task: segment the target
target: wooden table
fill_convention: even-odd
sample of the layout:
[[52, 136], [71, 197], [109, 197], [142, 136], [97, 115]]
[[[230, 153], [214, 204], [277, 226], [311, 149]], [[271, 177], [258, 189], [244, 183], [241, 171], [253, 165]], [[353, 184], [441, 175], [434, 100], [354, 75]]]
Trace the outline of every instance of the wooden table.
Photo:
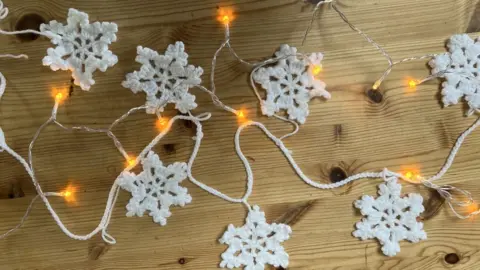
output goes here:
[[[311, 114], [297, 135], [284, 141], [306, 174], [322, 183], [337, 181], [348, 175], [387, 167], [396, 171], [416, 169], [426, 176], [433, 175], [441, 167], [457, 136], [475, 120], [475, 116], [464, 117], [465, 106], [457, 105], [443, 109], [439, 99], [439, 80], [433, 80], [409, 92], [405, 82], [406, 78], [422, 78], [430, 74], [425, 61], [410, 62], [396, 67], [380, 89], [381, 99], [369, 97], [366, 92], [388, 65], [383, 56], [346, 25], [332, 9], [322, 8], [304, 47], [301, 40], [313, 7], [298, 0], [237, 0], [234, 6], [236, 18], [232, 25], [232, 43], [239, 55], [250, 61], [265, 59], [273, 54], [281, 43], [297, 46], [301, 52], [323, 51], [325, 55], [323, 77], [333, 97], [330, 101], [315, 100], [311, 102]], [[59, 110], [58, 120], [67, 125], [85, 125], [102, 128], [133, 107], [143, 105], [145, 98], [143, 94], [134, 94], [120, 85], [126, 73], [140, 68], [135, 61], [137, 44], [163, 52], [167, 45], [179, 40], [185, 42], [191, 64], [204, 67], [203, 82], [207, 87], [211, 68], [211, 58], [223, 39], [223, 26], [215, 20], [217, 7], [230, 4], [222, 1], [97, 0], [4, 0], [11, 13], [0, 25], [5, 30], [36, 28], [40, 23], [56, 20], [64, 22], [69, 8], [73, 7], [89, 13], [91, 21], [114, 21], [119, 25], [118, 41], [110, 47], [119, 57], [119, 63], [105, 73], [95, 72], [96, 83], [88, 93], [73, 85], [69, 72], [54, 72], [40, 62], [50, 45], [48, 39], [32, 35], [0, 37], [0, 53], [29, 54], [30, 60], [0, 59], [0, 70], [7, 79], [7, 90], [0, 103], [0, 124], [6, 135], [8, 144], [25, 157], [34, 132], [49, 116], [53, 103], [52, 88], [69, 88], [72, 94]], [[422, 187], [404, 184], [404, 192], [418, 192], [424, 195], [426, 210], [423, 217], [428, 240], [415, 244], [402, 241], [399, 255], [392, 258], [381, 255], [377, 241], [360, 241], [352, 236], [353, 225], [362, 218], [351, 203], [363, 194], [374, 195], [381, 180], [362, 180], [337, 190], [317, 190], [302, 182], [276, 147], [259, 130], [251, 128], [242, 135], [242, 146], [252, 165], [255, 176], [254, 190], [250, 202], [261, 206], [269, 221], [286, 222], [293, 228], [293, 236], [284, 245], [290, 256], [290, 269], [480, 269], [480, 228], [475, 218], [457, 220], [436, 194]], [[217, 241], [229, 223], [243, 225], [246, 210], [240, 205], [228, 203], [210, 195], [190, 182], [184, 181], [194, 201], [184, 208], [174, 207], [166, 227], [155, 225], [150, 217], [126, 218], [124, 208], [131, 194], [121, 191], [108, 231], [117, 239], [117, 245], [106, 245], [98, 235], [87, 241], [73, 241], [61, 232], [41, 202], [37, 202], [28, 220], [20, 230], [0, 242], [0, 269], [216, 269], [225, 246]], [[45, 191], [60, 191], [70, 184], [77, 188], [75, 202], [66, 202], [61, 198], [51, 198], [53, 206], [69, 228], [78, 234], [90, 232], [100, 221], [110, 186], [124, 166], [123, 158], [104, 134], [70, 133], [50, 125], [42, 134], [34, 152], [36, 172]], [[384, 46], [395, 59], [445, 51], [444, 43], [454, 33], [473, 33], [480, 29], [480, 2], [476, 0], [404, 0], [339, 0], [339, 6], [355, 24]], [[197, 179], [232, 196], [242, 196], [245, 186], [245, 171], [234, 151], [233, 137], [238, 125], [234, 116], [212, 105], [210, 97], [194, 89], [200, 107], [195, 112], [212, 112], [212, 119], [204, 124], [205, 137], [193, 170]], [[290, 125], [261, 115], [257, 101], [247, 82], [249, 69], [236, 61], [227, 51], [219, 55], [216, 77], [219, 97], [228, 105], [247, 110], [249, 119], [261, 121], [277, 136], [290, 132]], [[35, 193], [30, 179], [19, 163], [7, 154], [0, 153], [0, 231], [4, 232], [17, 224]], [[453, 185], [468, 190], [480, 200], [479, 165], [480, 135], [477, 131], [468, 138], [449, 172], [437, 183]], [[130, 154], [138, 153], [156, 134], [154, 117], [138, 112], [114, 130]], [[179, 122], [155, 149], [165, 163], [187, 160], [192, 150], [194, 129], [190, 122]], [[165, 114], [172, 116], [177, 113], [171, 106]]]

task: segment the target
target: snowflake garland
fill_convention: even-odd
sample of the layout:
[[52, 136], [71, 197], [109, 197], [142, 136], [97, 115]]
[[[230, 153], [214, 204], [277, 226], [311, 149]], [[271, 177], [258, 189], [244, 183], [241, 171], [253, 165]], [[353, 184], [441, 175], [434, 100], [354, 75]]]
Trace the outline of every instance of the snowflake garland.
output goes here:
[[451, 37], [448, 43], [449, 52], [437, 56], [429, 62], [432, 69], [432, 74], [438, 74], [446, 79], [442, 86], [442, 100], [445, 106], [457, 104], [462, 97], [464, 97], [470, 108], [467, 115], [471, 115], [476, 111], [480, 110], [480, 40], [473, 41], [466, 33], [461, 35], [455, 35]]
[[281, 110], [286, 110], [290, 120], [295, 120], [302, 124], [306, 122], [306, 118], [309, 114], [308, 103], [313, 97], [322, 97], [329, 99], [331, 96], [329, 92], [325, 90], [326, 86], [324, 82], [317, 79], [313, 76], [312, 65], [319, 65], [324, 56], [320, 53], [315, 53], [309, 56], [309, 59], [297, 59], [297, 49], [288, 45], [282, 45], [279, 51], [275, 53], [276, 58], [281, 58], [276, 65], [270, 67], [258, 69], [253, 75], [253, 79], [266, 90], [266, 100], [263, 100], [261, 104], [262, 113], [268, 116], [272, 116]]
[[170, 206], [174, 205], [182, 207], [191, 202], [192, 198], [188, 193], [188, 189], [180, 186], [178, 184], [187, 178], [187, 164], [178, 162], [165, 167], [157, 154], [151, 151], [142, 160], [143, 170], [140, 174], [136, 175], [130, 172], [123, 172], [118, 179], [119, 186], [132, 193], [132, 197], [126, 207], [128, 211], [126, 215], [130, 217], [135, 215], [141, 217], [147, 211], [151, 212], [148, 214], [153, 217], [154, 222], [158, 223], [163, 226], [166, 225], [166, 218], [171, 217]]
[[289, 225], [281, 224], [267, 224], [265, 214], [258, 206], [254, 206], [249, 212], [244, 225], [238, 228], [231, 224], [219, 240], [220, 243], [229, 245], [228, 249], [221, 255], [222, 259], [220, 267], [224, 268], [226, 267], [230, 269], [237, 267], [245, 266], [244, 270], [257, 270], [264, 269], [267, 264], [277, 267], [287, 268], [289, 261], [289, 256], [285, 251], [281, 243], [288, 240], [292, 231]]
[[123, 87], [131, 89], [135, 93], [142, 91], [147, 95], [146, 99], [147, 113], [162, 112], [165, 106], [169, 103], [173, 103], [180, 112], [185, 113], [197, 107], [195, 100], [195, 96], [188, 92], [189, 88], [201, 83], [200, 77], [203, 73], [203, 69], [192, 65], [188, 65], [188, 55], [185, 51], [183, 42], [176, 42], [175, 45], [169, 45], [164, 55], [160, 55], [155, 51], [148, 48], [137, 47], [137, 54], [136, 61], [142, 65], [140, 70], [126, 75], [126, 80], [122, 83]]
[[47, 49], [47, 55], [43, 59], [43, 65], [48, 66], [54, 71], [61, 70], [71, 70], [75, 85], [79, 85], [82, 89], [87, 91], [95, 82], [93, 79], [93, 73], [98, 69], [103, 72], [117, 63], [119, 59], [107, 48], [111, 43], [117, 41], [116, 33], [118, 30], [116, 23], [102, 22], [96, 22], [91, 25], [87, 14], [71, 8], [68, 14], [67, 25], [63, 25], [55, 20], [40, 26], [40, 30], [51, 37], [51, 42], [58, 47]]
[[395, 175], [390, 177], [385, 177], [385, 183], [380, 184], [378, 193], [380, 196], [375, 199], [371, 196], [365, 195], [359, 200], [355, 201], [355, 207], [359, 209], [364, 217], [361, 221], [356, 223], [357, 230], [353, 232], [354, 236], [364, 240], [377, 238], [382, 246], [383, 253], [388, 256], [395, 256], [400, 250], [399, 241], [406, 240], [413, 242], [418, 242], [427, 238], [422, 222], [417, 222], [417, 217], [424, 211], [423, 198], [420, 194], [411, 194], [401, 197], [401, 185], [397, 183], [398, 178]]

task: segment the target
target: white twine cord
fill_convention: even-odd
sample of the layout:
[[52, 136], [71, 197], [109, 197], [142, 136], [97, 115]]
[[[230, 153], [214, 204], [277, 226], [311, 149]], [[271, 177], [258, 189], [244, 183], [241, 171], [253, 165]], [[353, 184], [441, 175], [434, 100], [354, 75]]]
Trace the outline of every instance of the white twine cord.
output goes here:
[[[468, 206], [475, 203], [470, 193], [466, 191], [449, 185], [439, 186], [432, 182], [444, 177], [443, 176], [451, 166], [461, 146], [469, 134], [475, 130], [480, 124], [480, 118], [478, 118], [474, 124], [460, 135], [440, 171], [435, 175], [427, 179], [423, 179], [419, 182], [411, 179], [401, 174], [385, 170], [381, 172], [365, 172], [353, 175], [341, 181], [329, 184], [324, 184], [316, 182], [305, 175], [293, 158], [289, 149], [284, 144], [282, 140], [273, 135], [262, 123], [250, 121], [241, 125], [238, 129], [235, 138], [235, 145], [239, 156], [246, 159], [240, 148], [240, 134], [247, 126], [255, 126], [262, 130], [268, 138], [274, 142], [284, 155], [299, 177], [307, 184], [316, 188], [323, 189], [332, 189], [341, 187], [353, 181], [368, 178], [381, 178], [387, 176], [395, 176], [403, 180], [413, 184], [422, 184], [427, 187], [436, 190], [446, 201], [456, 216], [463, 219], [479, 214], [480, 209], [466, 215], [461, 215], [455, 208], [455, 206]], [[467, 197], [467, 201], [460, 201], [456, 199], [452, 192], [457, 192], [462, 194]], [[250, 166], [247, 159], [245, 166], [248, 174], [251, 170]]]
[[[0, 100], [3, 95], [5, 91], [6, 87], [6, 80], [3, 74], [0, 71]], [[5, 19], [8, 14], [9, 10], [6, 6], [5, 8], [2, 0], [0, 0], [0, 21], [4, 19]], [[0, 54], [0, 58], [10, 58], [19, 59], [21, 58], [28, 59], [28, 55], [22, 54], [18, 55], [8, 54]], [[22, 32], [21, 31], [13, 32], [6, 32], [1, 29], [0, 30], [0, 34], [4, 34], [8, 35], [15, 34], [22, 34]]]
[[5, 91], [6, 87], [6, 79], [2, 73], [0, 71], [0, 100], [3, 95]]
[[202, 126], [198, 120], [194, 119], [193, 121], [197, 127], [197, 132], [195, 140], [196, 141], [190, 158], [187, 167], [187, 173], [190, 181], [211, 194], [218, 197], [230, 202], [237, 203], [243, 203], [250, 209], [247, 201], [252, 192], [253, 188], [253, 173], [246, 157], [242, 153], [239, 145], [235, 145], [237, 153], [242, 161], [246, 170], [247, 174], [247, 189], [243, 197], [238, 199], [229, 196], [215, 189], [208, 186], [194, 178], [192, 173], [192, 169], [194, 161], [198, 154], [201, 143], [203, 137]]
[[[3, 95], [5, 91], [6, 87], [6, 79], [2, 73], [0, 71], [0, 100]], [[0, 58], [5, 58], [22, 59], [20, 58], [28, 59], [28, 56], [24, 54], [17, 55], [7, 54], [2, 54], [1, 53]], [[2, 14], [1, 7], [2, 4], [0, 0], [0, 19], [2, 19], [1, 14]]]
[[[58, 35], [50, 34], [30, 29], [17, 31], [7, 31], [0, 29], [0, 34], [7, 35], [27, 34], [32, 33], [30, 34], [35, 34], [43, 36], [50, 38], [56, 37], [60, 37]], [[5, 8], [2, 0], [0, 0], [0, 20], [2, 20], [6, 18], [9, 12], [9, 10], [6, 6]]]

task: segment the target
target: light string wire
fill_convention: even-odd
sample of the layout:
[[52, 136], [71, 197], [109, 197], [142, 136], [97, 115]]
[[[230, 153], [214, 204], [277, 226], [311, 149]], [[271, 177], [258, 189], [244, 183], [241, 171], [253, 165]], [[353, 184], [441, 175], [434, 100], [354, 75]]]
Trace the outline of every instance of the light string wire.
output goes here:
[[[37, 196], [34, 197], [24, 216], [19, 224], [14, 228], [8, 231], [3, 237], [5, 237], [20, 227], [24, 222], [28, 216], [33, 203], [39, 196], [42, 199], [48, 210], [57, 224], [64, 233], [72, 239], [81, 240], [88, 240], [96, 234], [101, 231], [104, 241], [111, 244], [115, 244], [115, 239], [106, 232], [116, 199], [118, 195], [118, 186], [115, 182], [111, 187], [103, 216], [98, 226], [90, 233], [83, 235], [78, 235], [70, 231], [64, 224], [49, 202], [46, 196], [60, 196], [65, 197], [65, 194], [52, 192], [43, 192], [43, 191], [36, 177], [33, 165], [33, 150], [35, 142], [38, 138], [42, 130], [51, 123], [56, 123], [61, 126], [56, 119], [58, 108], [61, 100], [56, 97], [55, 102], [50, 118], [44, 123], [40, 127], [35, 134], [29, 146], [28, 162], [22, 157], [7, 145], [3, 138], [1, 138], [0, 145], [0, 149], [4, 150], [20, 162], [28, 173], [37, 192]], [[127, 114], [131, 113], [131, 109]], [[120, 119], [125, 117], [122, 116]]]
[[[77, 240], [87, 240], [101, 231], [103, 240], [110, 244], [115, 244], [116, 240], [112, 236], [107, 233], [107, 228], [110, 222], [115, 203], [118, 196], [120, 188], [116, 180], [113, 184], [110, 190], [105, 208], [104, 214], [98, 226], [88, 234], [80, 235], [73, 233], [66, 227], [47, 199], [48, 196], [56, 196], [65, 197], [65, 194], [54, 192], [43, 192], [35, 174], [33, 167], [33, 152], [34, 144], [45, 127], [53, 123], [61, 127], [65, 130], [78, 130], [90, 132], [111, 132], [111, 129], [132, 113], [147, 107], [143, 106], [137, 107], [130, 110], [119, 118], [115, 120], [109, 129], [94, 129], [86, 127], [79, 127], [67, 128], [56, 120], [59, 105], [61, 101], [56, 99], [50, 118], [44, 123], [40, 127], [35, 134], [29, 146], [29, 158], [28, 162], [22, 157], [7, 145], [3, 137], [3, 131], [0, 130], [2, 137], [0, 140], [0, 150], [5, 151], [16, 159], [22, 164], [29, 175], [35, 187], [37, 194], [32, 200], [19, 224], [2, 235], [0, 235], [0, 239], [4, 238], [20, 228], [27, 218], [31, 211], [33, 205], [39, 196], [42, 199], [48, 210], [57, 224], [64, 233], [71, 238]], [[205, 113], [198, 116], [186, 116], [178, 115], [169, 120], [166, 129], [161, 132], [139, 155], [134, 162], [130, 163], [124, 171], [129, 171], [139, 163], [142, 157], [146, 155], [169, 131], [174, 122], [180, 119], [193, 121], [197, 126], [197, 145], [199, 145], [203, 136], [200, 122], [210, 119], [210, 113]]]
[[[291, 155], [291, 151], [283, 144], [282, 139], [294, 135], [298, 130], [298, 124], [275, 114], [278, 119], [294, 123], [295, 131], [280, 138], [275, 137], [262, 123], [249, 121], [239, 127], [235, 135], [235, 148], [238, 155], [245, 167], [247, 174], [247, 188], [242, 198], [236, 199], [225, 194], [200, 182], [193, 177], [192, 170], [194, 161], [199, 151], [203, 134], [201, 122], [209, 119], [212, 115], [208, 113], [194, 116], [190, 113], [188, 117], [178, 115], [169, 120], [167, 128], [155, 137], [151, 142], [124, 171], [128, 171], [137, 166], [143, 156], [155, 146], [171, 128], [172, 124], [178, 119], [189, 120], [196, 124], [197, 128], [195, 139], [195, 145], [188, 163], [187, 172], [189, 179], [195, 184], [213, 195], [234, 203], [243, 203], [251, 210], [250, 206], [247, 201], [253, 190], [253, 172], [249, 163], [242, 151], [240, 145], [240, 135], [243, 129], [249, 126], [258, 126], [280, 149], [301, 179], [311, 186], [322, 189], [338, 188], [353, 181], [365, 178], [379, 178], [389, 176], [395, 176], [412, 183], [419, 184], [403, 175], [386, 170], [379, 172], [365, 172], [351, 176], [339, 182], [330, 184], [320, 184], [307, 177], [298, 166]], [[56, 99], [51, 117], [38, 129], [29, 147], [29, 159], [28, 163], [5, 143], [0, 141], [0, 150], [4, 150], [18, 160], [25, 168], [31, 177], [38, 194], [34, 197], [20, 223], [15, 227], [4, 234], [0, 238], [4, 238], [20, 227], [26, 220], [36, 199], [41, 197], [57, 224], [66, 235], [76, 240], [87, 240], [102, 230], [102, 237], [107, 243], [114, 244], [116, 240], [106, 232], [120, 188], [116, 180], [111, 188], [103, 216], [98, 226], [91, 233], [84, 235], [76, 235], [67, 229], [49, 203], [47, 196], [65, 196], [61, 193], [49, 192], [43, 192], [35, 177], [32, 154], [34, 144], [40, 133], [48, 124], [53, 123], [65, 130], [79, 130], [89, 132], [100, 132], [105, 133], [113, 140], [115, 145], [124, 157], [129, 157], [111, 130], [120, 122], [134, 112], [147, 107], [143, 106], [134, 108], [113, 122], [109, 129], [95, 129], [83, 126], [67, 128], [55, 119], [60, 101]], [[432, 181], [439, 179], [447, 172], [464, 140], [480, 123], [480, 119], [459, 137], [444, 166], [436, 175], [428, 179], [422, 179], [421, 183], [430, 188], [437, 190], [441, 196], [445, 198], [453, 212], [460, 218], [465, 218], [478, 214], [479, 210], [471, 213], [467, 216], [461, 215], [455, 210], [455, 206], [465, 206], [471, 204], [473, 200], [470, 193], [448, 185], [442, 186], [434, 185]], [[212, 61], [211, 90], [199, 85], [195, 86], [211, 95], [214, 104], [238, 116], [238, 111], [222, 103], [215, 93], [214, 74], [217, 56], [223, 48], [228, 47], [232, 55], [240, 62], [252, 66], [256, 70], [263, 66], [279, 61], [282, 57], [273, 58], [257, 63], [251, 63], [240, 58], [231, 46], [229, 26], [227, 22], [225, 40], [216, 52]], [[451, 191], [460, 192], [470, 199], [466, 202], [456, 200]], [[261, 100], [258, 91], [254, 88], [257, 97]], [[414, 60], [412, 57], [398, 62]], [[297, 55], [304, 57], [301, 53]], [[5, 14], [2, 10], [0, 14]]]
[[[383, 73], [381, 77], [373, 84], [372, 89], [377, 91], [378, 89], [391, 72], [394, 67], [399, 64], [416, 60], [421, 60], [437, 56], [437, 54], [427, 54], [422, 56], [418, 56], [410, 57], [395, 61], [392, 58], [384, 48], [364, 32], [358, 28], [352, 23], [348, 19], [346, 15], [338, 8], [336, 4], [336, 0], [325, 0], [317, 3], [312, 14], [311, 20], [309, 25], [306, 30], [303, 38], [302, 45], [303, 45], [312, 27], [314, 21], [316, 17], [318, 11], [321, 5], [325, 4], [329, 4], [332, 8], [349, 27], [360, 35], [369, 43], [379, 51], [380, 51], [387, 61], [389, 65]], [[446, 72], [438, 72], [440, 73], [432, 74], [420, 80], [413, 81], [414, 85], [419, 85], [424, 83], [435, 78], [443, 76]]]

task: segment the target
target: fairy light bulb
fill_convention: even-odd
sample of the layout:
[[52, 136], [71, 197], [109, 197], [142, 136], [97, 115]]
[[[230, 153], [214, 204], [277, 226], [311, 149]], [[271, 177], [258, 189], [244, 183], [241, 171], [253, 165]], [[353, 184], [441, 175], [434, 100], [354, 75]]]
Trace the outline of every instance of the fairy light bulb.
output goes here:
[[233, 10], [228, 8], [220, 8], [218, 11], [218, 13], [217, 20], [225, 25], [229, 25], [233, 20], [234, 19]]
[[237, 117], [237, 122], [238, 124], [242, 124], [246, 122], [247, 120], [247, 112], [244, 110], [237, 110], [235, 113]]
[[56, 88], [52, 89], [51, 95], [55, 100], [56, 103], [60, 103], [66, 99], [67, 95], [67, 90], [62, 88], [63, 89], [59, 89]]
[[164, 117], [160, 117], [156, 122], [156, 125], [157, 129], [161, 131], [164, 130], [168, 123], [168, 118]]
[[76, 188], [71, 185], [68, 185], [65, 190], [64, 190], [59, 194], [68, 202], [74, 202], [76, 200], [75, 197], [75, 192]]
[[245, 118], [245, 114], [243, 110], [239, 110], [241, 111], [238, 111], [237, 116], [239, 119], [244, 119]]
[[415, 170], [411, 170], [407, 171], [403, 174], [405, 178], [412, 182], [418, 182], [418, 183], [422, 182], [423, 178], [420, 173], [419, 173]]
[[228, 15], [224, 15], [222, 18], [223, 23], [228, 24], [229, 24], [230, 20], [229, 16]]
[[313, 75], [316, 76], [322, 72], [323, 68], [321, 65], [314, 65], [313, 69], [312, 70]]
[[63, 94], [61, 93], [57, 93], [55, 97], [55, 98], [57, 101], [61, 101], [63, 98]]
[[417, 82], [414, 80], [409, 80], [408, 85], [410, 89], [415, 89], [417, 85]]
[[127, 167], [134, 166], [136, 161], [136, 159], [131, 157], [132, 156], [128, 156], [127, 159], [127, 163], [126, 161]]
[[469, 214], [471, 214], [476, 213], [479, 209], [478, 204], [474, 202], [472, 203], [471, 204], [467, 206], [467, 210]]

